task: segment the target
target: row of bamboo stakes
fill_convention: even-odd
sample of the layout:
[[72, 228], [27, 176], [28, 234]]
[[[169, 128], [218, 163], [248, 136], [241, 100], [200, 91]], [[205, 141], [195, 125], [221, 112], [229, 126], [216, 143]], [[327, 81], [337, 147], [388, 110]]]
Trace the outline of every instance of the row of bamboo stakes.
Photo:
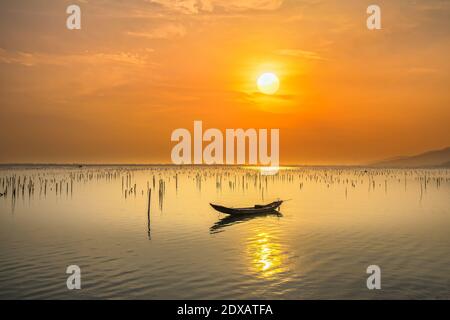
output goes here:
[[425, 192], [430, 185], [439, 188], [444, 184], [450, 182], [449, 171], [445, 169], [433, 170], [418, 170], [370, 169], [296, 168], [280, 171], [277, 175], [269, 176], [263, 176], [256, 170], [235, 167], [231, 168], [221, 167], [215, 167], [204, 170], [197, 168], [156, 167], [144, 168], [95, 168], [86, 167], [78, 169], [56, 170], [58, 169], [26, 170], [19, 172], [4, 169], [0, 171], [0, 199], [11, 198], [14, 203], [19, 198], [33, 198], [38, 193], [40, 197], [46, 197], [52, 193], [59, 197], [63, 196], [72, 197], [75, 188], [96, 181], [111, 182], [121, 178], [122, 194], [125, 199], [139, 194], [144, 195], [144, 189], [139, 187], [134, 175], [137, 170], [149, 170], [150, 180], [147, 180], [147, 192], [150, 196], [151, 189], [158, 190], [158, 202], [159, 208], [162, 212], [167, 183], [174, 181], [175, 193], [179, 192], [180, 179], [193, 181], [198, 191], [202, 190], [203, 182], [209, 179], [214, 179], [216, 190], [221, 192], [225, 186], [232, 191], [245, 191], [251, 188], [259, 189], [263, 198], [269, 189], [269, 185], [276, 183], [298, 184], [298, 188], [302, 191], [306, 184], [311, 182], [324, 185], [327, 189], [335, 185], [346, 185], [345, 191], [346, 197], [349, 188], [355, 188], [366, 184], [369, 192], [378, 188], [383, 188], [387, 194], [389, 182], [396, 181], [404, 184], [406, 191], [407, 181], [412, 177], [419, 182], [421, 195]]

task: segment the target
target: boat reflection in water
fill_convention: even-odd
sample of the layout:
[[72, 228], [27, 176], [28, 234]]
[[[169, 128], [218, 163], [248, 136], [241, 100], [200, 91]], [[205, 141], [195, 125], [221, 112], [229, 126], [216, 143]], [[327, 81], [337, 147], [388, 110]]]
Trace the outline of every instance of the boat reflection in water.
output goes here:
[[248, 239], [247, 246], [247, 253], [250, 260], [250, 272], [259, 278], [272, 279], [278, 274], [287, 270], [286, 257], [286, 251], [283, 249], [281, 244], [272, 236], [266, 232], [260, 232], [253, 237]]
[[264, 217], [273, 216], [277, 217], [279, 218], [283, 216], [280, 212], [276, 211], [270, 211], [272, 212], [264, 213], [248, 214], [234, 215], [230, 215], [223, 218], [218, 221], [211, 226], [210, 231], [211, 234], [222, 232], [224, 228], [232, 225], [242, 223], [251, 220]]

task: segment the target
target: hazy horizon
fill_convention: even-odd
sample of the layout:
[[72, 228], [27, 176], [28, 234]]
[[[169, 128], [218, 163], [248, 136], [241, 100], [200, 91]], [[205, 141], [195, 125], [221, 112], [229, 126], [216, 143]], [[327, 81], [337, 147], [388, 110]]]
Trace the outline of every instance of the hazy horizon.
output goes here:
[[[212, 167], [216, 166], [233, 167], [233, 166], [240, 167], [253, 167], [256, 165], [244, 164], [210, 164], [212, 165], [204, 164], [182, 164], [178, 165], [171, 162], [137, 162], [133, 163], [121, 162], [76, 162], [69, 161], [65, 162], [0, 162], [0, 166], [17, 165], [78, 165], [109, 166], [107, 165], [116, 166], [126, 165], [135, 166], [156, 166], [160, 165], [165, 166], [199, 166]], [[450, 147], [445, 147], [435, 150], [426, 150], [418, 154], [402, 155], [394, 155], [390, 157], [381, 159], [374, 159], [371, 161], [364, 163], [344, 164], [346, 163], [312, 163], [308, 164], [300, 163], [280, 163], [279, 167], [294, 166], [332, 166], [341, 167], [349, 166], [347, 167], [369, 166], [378, 162], [388, 161], [405, 157], [412, 157], [424, 154], [430, 152], [442, 151], [450, 148]], [[261, 167], [261, 164], [256, 166]]]

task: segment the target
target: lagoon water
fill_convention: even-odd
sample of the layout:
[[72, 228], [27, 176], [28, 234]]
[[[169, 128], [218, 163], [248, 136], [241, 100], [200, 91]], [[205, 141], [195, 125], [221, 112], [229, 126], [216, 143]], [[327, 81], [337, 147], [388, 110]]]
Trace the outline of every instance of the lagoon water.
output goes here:
[[[88, 166], [84, 167], [4, 167], [0, 169], [0, 193], [7, 192], [0, 200], [0, 299], [258, 299], [450, 299], [450, 169], [388, 169], [285, 167], [275, 176], [263, 176], [257, 168], [146, 166], [117, 167]], [[278, 198], [291, 199], [282, 205], [281, 214], [231, 220], [209, 207], [210, 202], [233, 206], [243, 206], [270, 202]], [[81, 290], [68, 290], [66, 286], [66, 267], [77, 264], [81, 269]], [[368, 290], [366, 285], [368, 265], [378, 265], [381, 269], [381, 290]], [[152, 190], [148, 215], [148, 190]]]

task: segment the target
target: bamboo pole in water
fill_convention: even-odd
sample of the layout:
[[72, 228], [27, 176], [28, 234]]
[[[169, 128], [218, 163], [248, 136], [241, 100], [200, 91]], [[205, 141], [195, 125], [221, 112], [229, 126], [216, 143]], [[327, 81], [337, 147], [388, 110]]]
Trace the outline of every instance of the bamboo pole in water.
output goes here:
[[148, 235], [150, 239], [150, 216], [151, 200], [151, 189], [148, 189], [148, 212], [147, 210], [148, 218]]

